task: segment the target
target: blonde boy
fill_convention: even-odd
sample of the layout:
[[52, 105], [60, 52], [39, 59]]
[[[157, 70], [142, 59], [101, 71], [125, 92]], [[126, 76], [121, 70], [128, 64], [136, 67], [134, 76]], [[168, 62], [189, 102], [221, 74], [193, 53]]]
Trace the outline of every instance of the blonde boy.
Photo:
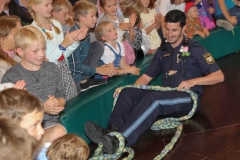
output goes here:
[[[96, 79], [92, 78], [96, 73], [102, 75], [106, 75], [110, 77], [115, 75], [116, 71], [113, 69], [105, 66], [97, 67], [97, 65], [103, 53], [104, 49], [104, 47], [102, 43], [97, 41], [91, 42], [89, 33], [87, 33], [86, 38], [80, 42], [79, 46], [76, 49], [71, 56], [68, 57], [69, 66], [70, 70], [75, 82], [78, 83], [80, 82], [81, 90], [83, 91], [88, 89], [89, 88], [103, 84], [107, 82], [107, 80], [105, 79]], [[89, 1], [83, 0], [84, 1], [79, 1], [74, 4], [72, 12], [73, 10], [74, 19], [76, 22], [72, 28], [71, 26], [70, 32], [77, 30], [81, 28], [86, 30], [87, 31], [95, 27], [97, 20], [96, 13], [97, 15], [97, 10], [96, 5]]]
[[26, 83], [26, 90], [43, 101], [44, 113], [43, 125], [45, 132], [43, 142], [51, 142], [57, 138], [62, 136], [66, 134], [65, 128], [57, 123], [58, 121], [59, 113], [64, 109], [65, 103], [64, 94], [64, 90], [60, 73], [59, 69], [56, 65], [45, 60], [46, 45], [46, 41], [41, 31], [39, 31], [36, 27], [32, 26], [25, 26], [17, 33], [15, 37], [16, 49], [18, 53], [22, 58], [22, 61], [8, 70], [5, 74], [2, 79], [2, 83], [9, 82], [15, 84], [19, 80], [24, 80]]
[[40, 144], [32, 137], [27, 133], [25, 129], [21, 128], [17, 123], [12, 120], [8, 118], [2, 117], [0, 117], [0, 151], [1, 159], [4, 160], [32, 160], [34, 157], [34, 153]]
[[54, 19], [60, 22], [62, 26], [63, 30], [63, 34], [65, 35], [70, 28], [70, 26], [74, 25], [73, 24], [73, 21], [70, 14], [71, 14], [72, 4], [68, 1], [70, 0], [53, 0], [52, 7], [53, 5], [53, 9], [52, 13], [53, 19]]

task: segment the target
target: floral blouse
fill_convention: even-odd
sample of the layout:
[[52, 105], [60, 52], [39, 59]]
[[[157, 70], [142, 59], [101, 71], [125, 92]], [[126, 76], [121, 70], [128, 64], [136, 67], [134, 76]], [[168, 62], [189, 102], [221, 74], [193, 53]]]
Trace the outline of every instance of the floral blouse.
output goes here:
[[203, 28], [201, 23], [199, 19], [199, 18], [194, 19], [194, 21], [193, 21], [188, 18], [187, 17], [186, 24], [186, 31], [185, 31], [188, 37], [189, 36], [194, 36], [194, 33], [197, 31], [203, 31]]

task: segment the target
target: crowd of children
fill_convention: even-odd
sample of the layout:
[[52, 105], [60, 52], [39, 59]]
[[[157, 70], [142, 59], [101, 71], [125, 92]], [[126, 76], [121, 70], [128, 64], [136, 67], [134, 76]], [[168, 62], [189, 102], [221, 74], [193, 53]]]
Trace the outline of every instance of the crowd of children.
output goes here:
[[[73, 5], [67, 0], [29, 0], [25, 1], [15, 0], [2, 0], [0, 4], [0, 83], [7, 83], [0, 93], [0, 154], [5, 159], [37, 159], [41, 160], [66, 159], [88, 159], [90, 150], [86, 142], [76, 135], [67, 133], [65, 128], [58, 121], [60, 112], [64, 110], [66, 101], [76, 96], [89, 88], [107, 83], [108, 78], [128, 73], [136, 76], [140, 75], [140, 69], [133, 65], [135, 61], [142, 58], [147, 54], [153, 53], [161, 44], [165, 37], [164, 17], [168, 11], [176, 9], [181, 10], [186, 13], [187, 19], [185, 28], [185, 36], [192, 39], [196, 34], [204, 38], [210, 35], [210, 30], [214, 29], [216, 25], [232, 31], [234, 26], [240, 23], [240, 14], [239, 7], [234, 7], [240, 5], [239, 1], [225, 0], [226, 5], [224, 9], [224, 0], [155, 0], [98, 0], [97, 5], [88, 0], [80, 0]], [[144, 46], [144, 41], [148, 42], [149, 46]]]

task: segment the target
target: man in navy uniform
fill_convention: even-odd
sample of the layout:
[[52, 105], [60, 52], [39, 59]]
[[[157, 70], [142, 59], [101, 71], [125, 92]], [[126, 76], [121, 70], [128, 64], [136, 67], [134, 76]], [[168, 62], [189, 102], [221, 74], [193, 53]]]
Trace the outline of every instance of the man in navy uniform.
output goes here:
[[85, 131], [88, 137], [95, 143], [102, 142], [106, 152], [112, 154], [117, 150], [119, 143], [115, 136], [107, 135], [110, 131], [119, 131], [125, 138], [127, 146], [132, 146], [137, 140], [139, 136], [143, 134], [146, 130], [150, 128], [158, 116], [167, 116], [180, 117], [188, 114], [192, 110], [193, 103], [189, 94], [181, 91], [190, 89], [198, 95], [198, 107], [199, 105], [199, 100], [203, 92], [202, 85], [212, 85], [224, 81], [224, 76], [222, 72], [211, 55], [205, 48], [198, 43], [184, 37], [184, 32], [186, 21], [186, 16], [181, 10], [173, 10], [168, 12], [165, 18], [166, 30], [166, 40], [157, 51], [154, 56], [151, 63], [146, 71], [135, 83], [137, 85], [146, 85], [159, 74], [162, 73], [162, 87], [178, 87], [178, 91], [153, 91], [134, 88], [127, 88], [123, 89], [119, 96], [118, 100], [108, 122], [108, 128], [104, 129], [90, 121], [85, 124]]

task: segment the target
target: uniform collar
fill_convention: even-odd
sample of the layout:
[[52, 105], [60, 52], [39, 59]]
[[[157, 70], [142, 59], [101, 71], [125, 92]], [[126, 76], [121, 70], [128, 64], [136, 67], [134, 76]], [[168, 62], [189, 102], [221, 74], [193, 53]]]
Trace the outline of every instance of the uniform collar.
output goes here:
[[176, 50], [178, 50], [179, 51], [186, 39], [185, 35], [183, 39], [181, 42], [177, 47], [173, 48], [170, 43], [167, 43], [167, 48], [170, 49], [169, 51], [173, 49]]

